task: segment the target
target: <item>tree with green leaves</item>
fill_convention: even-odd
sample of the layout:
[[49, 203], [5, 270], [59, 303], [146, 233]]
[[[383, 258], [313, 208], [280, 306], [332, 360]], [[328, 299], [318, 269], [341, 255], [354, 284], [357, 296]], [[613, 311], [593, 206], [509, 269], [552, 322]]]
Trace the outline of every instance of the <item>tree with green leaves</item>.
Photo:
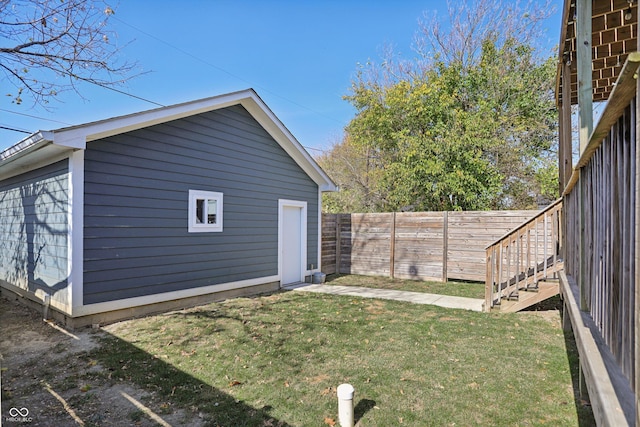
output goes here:
[[[553, 175], [557, 119], [553, 97], [554, 69], [552, 56], [540, 58], [532, 43], [539, 22], [546, 16], [540, 5], [529, 5], [525, 10], [518, 8], [518, 2], [505, 4], [489, 0], [479, 0], [471, 4], [464, 2], [451, 3], [449, 32], [443, 31], [437, 21], [423, 25], [418, 38], [418, 56], [410, 62], [389, 54], [382, 64], [370, 64], [360, 68], [347, 99], [358, 111], [346, 130], [348, 144], [360, 148], [351, 152], [367, 157], [367, 164], [377, 169], [366, 173], [377, 181], [368, 183], [375, 190], [375, 199], [367, 200], [368, 211], [414, 210], [476, 210], [502, 208], [532, 208], [543, 199], [555, 196], [544, 192], [545, 179]], [[332, 173], [341, 160], [332, 156], [337, 147], [323, 159], [325, 166], [341, 188], [346, 185]], [[351, 206], [338, 206], [334, 197], [333, 205], [324, 207], [331, 211], [346, 210]]]

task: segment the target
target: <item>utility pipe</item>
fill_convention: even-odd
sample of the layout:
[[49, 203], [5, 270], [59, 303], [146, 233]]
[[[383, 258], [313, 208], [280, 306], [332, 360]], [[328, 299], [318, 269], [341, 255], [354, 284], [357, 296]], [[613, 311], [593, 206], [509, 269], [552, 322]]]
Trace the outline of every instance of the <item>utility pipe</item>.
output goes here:
[[339, 418], [339, 420], [341, 427], [354, 427], [354, 410], [353, 399], [355, 390], [353, 386], [349, 384], [342, 384], [337, 387]]

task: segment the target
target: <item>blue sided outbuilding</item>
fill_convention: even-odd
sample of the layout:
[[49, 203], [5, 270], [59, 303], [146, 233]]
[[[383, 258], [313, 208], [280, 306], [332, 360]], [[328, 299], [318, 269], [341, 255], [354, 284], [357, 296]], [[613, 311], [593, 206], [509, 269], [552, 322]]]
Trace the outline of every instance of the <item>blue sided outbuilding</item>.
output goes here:
[[333, 182], [253, 90], [248, 90], [51, 131], [39, 131], [0, 153], [0, 284], [3, 294], [47, 305], [49, 313], [71, 327], [99, 323], [198, 304], [235, 295], [274, 291], [284, 285], [301, 282], [321, 267], [321, 192], [337, 190]]

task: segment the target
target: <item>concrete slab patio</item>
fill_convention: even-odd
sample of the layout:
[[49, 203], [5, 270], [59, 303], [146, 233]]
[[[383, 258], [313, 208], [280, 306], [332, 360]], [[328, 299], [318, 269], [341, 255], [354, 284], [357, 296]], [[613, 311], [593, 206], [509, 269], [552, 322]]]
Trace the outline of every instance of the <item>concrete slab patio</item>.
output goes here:
[[287, 287], [284, 289], [295, 291], [324, 293], [338, 295], [357, 296], [355, 297], [386, 299], [409, 302], [419, 304], [435, 305], [441, 307], [461, 309], [482, 312], [483, 310], [484, 300], [471, 298], [440, 295], [434, 294], [415, 292], [361, 287], [316, 284], [301, 284]]

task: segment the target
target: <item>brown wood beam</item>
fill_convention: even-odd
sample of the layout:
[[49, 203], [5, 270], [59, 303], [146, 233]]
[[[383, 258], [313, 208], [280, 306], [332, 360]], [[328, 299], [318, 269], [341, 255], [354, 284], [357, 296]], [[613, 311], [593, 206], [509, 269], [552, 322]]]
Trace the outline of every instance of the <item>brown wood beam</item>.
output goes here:
[[[631, 178], [635, 180], [635, 206], [631, 207], [635, 210], [635, 227], [634, 256], [633, 265], [635, 273], [633, 279], [633, 283], [635, 294], [635, 311], [634, 315], [635, 346], [635, 369], [634, 388], [636, 399], [636, 404], [635, 425], [640, 427], [640, 150], [637, 145], [640, 134], [640, 124], [638, 119], [640, 115], [640, 85], [636, 80], [636, 102], [635, 141], [631, 141], [636, 145], [635, 159], [631, 160], [635, 162], [635, 177]], [[638, 39], [638, 47], [640, 51], [640, 39]]]
[[576, 46], [578, 85], [578, 109], [580, 149], [580, 154], [582, 154], [586, 148], [593, 129], [593, 96], [592, 73], [592, 0], [576, 0], [576, 10], [577, 14], [576, 23]]
[[562, 116], [561, 120], [563, 123], [561, 142], [563, 146], [563, 156], [562, 161], [563, 165], [562, 186], [562, 191], [567, 186], [571, 178], [573, 167], [572, 156], [573, 152], [572, 143], [572, 125], [571, 102], [571, 87], [570, 83], [571, 79], [570, 61], [565, 61], [563, 65], [562, 75], [563, 81], [566, 79], [567, 85], [563, 84], [563, 93], [562, 97], [563, 101], [561, 111]]
[[443, 264], [442, 283], [446, 283], [448, 279], [448, 242], [449, 238], [448, 233], [449, 235], [448, 226], [448, 212], [444, 210], [443, 215]]
[[390, 257], [389, 274], [390, 278], [395, 278], [395, 253], [396, 231], [396, 212], [393, 212], [391, 216], [390, 242]]

